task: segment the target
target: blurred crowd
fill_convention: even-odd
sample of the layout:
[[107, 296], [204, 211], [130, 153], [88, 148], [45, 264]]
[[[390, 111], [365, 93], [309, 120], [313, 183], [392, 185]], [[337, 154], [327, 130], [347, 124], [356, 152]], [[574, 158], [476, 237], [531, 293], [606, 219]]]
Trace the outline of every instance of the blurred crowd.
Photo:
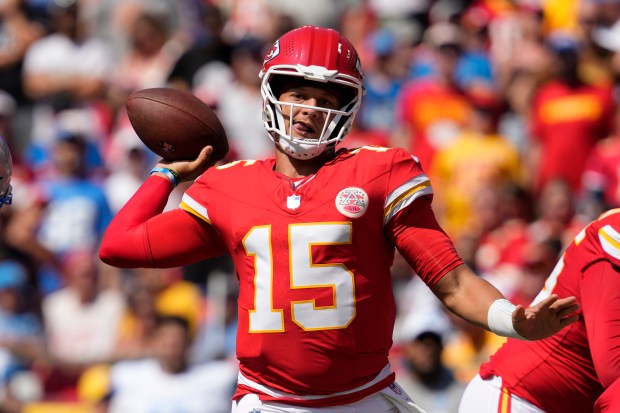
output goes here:
[[[121, 270], [105, 266], [97, 258], [98, 243], [110, 220], [139, 186], [157, 160], [134, 134], [125, 112], [125, 98], [136, 89], [166, 86], [189, 90], [216, 110], [228, 134], [231, 147], [227, 160], [271, 157], [273, 149], [262, 124], [259, 73], [265, 51], [279, 35], [303, 23], [335, 28], [350, 39], [360, 53], [367, 91], [353, 130], [342, 145], [349, 148], [365, 145], [402, 146], [418, 157], [433, 182], [435, 214], [468, 265], [517, 304], [528, 304], [537, 293], [561, 253], [582, 227], [604, 210], [620, 206], [620, 0], [312, 0], [4, 0], [0, 2], [0, 134], [8, 141], [14, 158], [13, 205], [0, 209], [0, 412], [164, 413], [227, 412], [236, 380], [235, 347], [236, 293], [234, 269], [226, 257], [168, 270]], [[455, 412], [464, 385], [503, 340], [448, 315], [398, 255], [392, 270], [399, 311], [392, 358], [399, 382], [423, 408], [435, 413]], [[167, 208], [175, 208], [185, 187], [176, 188]]]

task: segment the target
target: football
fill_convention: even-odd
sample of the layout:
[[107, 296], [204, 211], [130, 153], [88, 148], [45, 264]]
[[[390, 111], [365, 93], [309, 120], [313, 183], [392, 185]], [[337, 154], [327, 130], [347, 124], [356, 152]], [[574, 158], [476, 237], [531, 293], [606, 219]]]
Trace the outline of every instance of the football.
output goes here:
[[169, 161], [188, 160], [196, 159], [202, 148], [208, 145], [214, 146], [210, 161], [217, 162], [225, 157], [229, 149], [229, 145], [225, 131], [216, 114], [201, 100], [189, 92], [171, 88], [150, 88], [132, 92], [126, 100], [126, 108], [129, 120], [136, 133], [146, 146], [156, 154]]

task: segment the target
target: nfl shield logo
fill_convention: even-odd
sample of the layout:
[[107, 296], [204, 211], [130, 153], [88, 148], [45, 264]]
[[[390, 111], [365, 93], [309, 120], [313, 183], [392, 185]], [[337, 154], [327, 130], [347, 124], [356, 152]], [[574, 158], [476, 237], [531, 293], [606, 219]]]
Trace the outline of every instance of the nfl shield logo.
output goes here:
[[297, 209], [300, 205], [300, 201], [301, 197], [298, 195], [292, 195], [288, 197], [287, 198], [287, 208], [293, 210]]

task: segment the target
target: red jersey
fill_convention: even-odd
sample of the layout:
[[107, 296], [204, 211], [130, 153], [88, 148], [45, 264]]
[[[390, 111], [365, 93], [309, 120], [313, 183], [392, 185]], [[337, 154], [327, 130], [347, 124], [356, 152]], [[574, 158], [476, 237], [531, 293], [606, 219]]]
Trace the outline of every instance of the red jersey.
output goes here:
[[559, 82], [551, 82], [540, 88], [534, 99], [532, 111], [532, 135], [539, 140], [542, 148], [538, 168], [536, 187], [540, 191], [549, 180], [557, 178], [565, 179], [574, 190], [580, 190], [581, 180], [587, 157], [599, 139], [606, 137], [609, 133], [612, 122], [613, 104], [612, 91], [610, 87], [586, 85], [573, 89]]
[[582, 230], [564, 253], [535, 302], [553, 293], [561, 297], [575, 296], [580, 306], [580, 319], [548, 339], [531, 342], [511, 339], [491, 357], [490, 361], [481, 366], [480, 375], [484, 378], [494, 375], [501, 376], [508, 391], [528, 401], [548, 413], [583, 412], [592, 412], [594, 404], [605, 388], [609, 386], [620, 377], [620, 268], [620, 210], [611, 210]]
[[586, 190], [602, 194], [607, 205], [614, 207], [620, 206], [620, 137], [615, 136], [600, 141], [591, 153], [586, 164], [583, 176], [583, 185]]
[[459, 134], [469, 115], [471, 107], [464, 95], [454, 88], [440, 83], [433, 79], [429, 78], [414, 81], [405, 87], [401, 94], [397, 107], [399, 112], [397, 117], [401, 123], [408, 125], [412, 134], [410, 151], [416, 154], [424, 168], [429, 168], [437, 150], [453, 141]]
[[[302, 405], [331, 405], [354, 401], [387, 386], [394, 378], [387, 364], [396, 312], [390, 270], [396, 245], [427, 285], [432, 286], [451, 269], [462, 263], [448, 239], [438, 227], [430, 209], [431, 186], [418, 161], [402, 149], [365, 147], [351, 150], [340, 150], [336, 158], [302, 181], [295, 181], [274, 172], [274, 161], [239, 161], [208, 169], [183, 196], [181, 207], [210, 224], [220, 236], [220, 242], [233, 257], [239, 281], [237, 353], [240, 363], [240, 381], [236, 398], [250, 392], [260, 394], [261, 398]], [[440, 242], [430, 236], [422, 240], [416, 231], [425, 228], [441, 233]]]

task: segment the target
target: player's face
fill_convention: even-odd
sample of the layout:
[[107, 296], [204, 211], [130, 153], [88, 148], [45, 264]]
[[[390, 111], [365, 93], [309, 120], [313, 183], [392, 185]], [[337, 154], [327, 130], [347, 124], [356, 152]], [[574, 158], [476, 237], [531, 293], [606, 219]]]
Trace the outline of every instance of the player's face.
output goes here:
[[[282, 110], [284, 117], [286, 132], [290, 133], [292, 128], [292, 136], [297, 138], [308, 139], [319, 139], [326, 122], [331, 121], [331, 117], [336, 115], [328, 115], [327, 111], [312, 109], [308, 107], [302, 107], [283, 105]], [[317, 107], [324, 109], [339, 110], [339, 99], [337, 95], [325, 89], [311, 86], [297, 86], [288, 89], [281, 94], [280, 101], [288, 103]]]

